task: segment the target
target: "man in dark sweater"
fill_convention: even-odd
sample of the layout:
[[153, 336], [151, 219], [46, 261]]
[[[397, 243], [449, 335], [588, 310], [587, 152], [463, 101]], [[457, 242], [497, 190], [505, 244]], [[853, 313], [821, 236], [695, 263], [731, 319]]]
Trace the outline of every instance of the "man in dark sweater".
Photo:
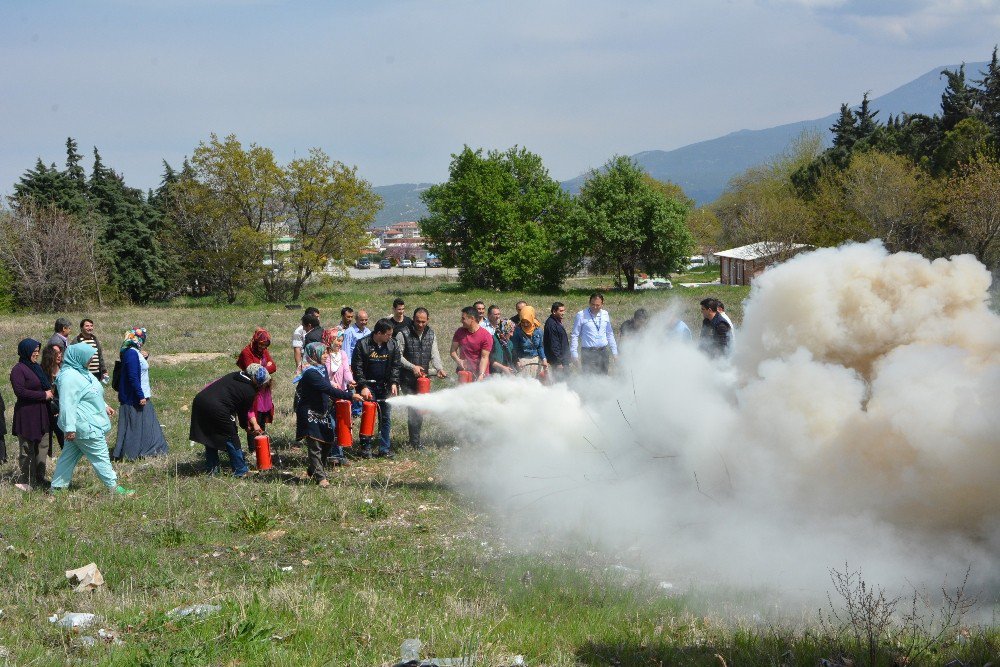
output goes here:
[[[359, 340], [352, 353], [352, 370], [359, 394], [367, 401], [377, 400], [379, 407], [379, 457], [393, 458], [390, 442], [391, 420], [391, 408], [385, 399], [398, 395], [400, 382], [401, 353], [398, 345], [392, 336], [393, 324], [388, 318], [377, 321], [371, 334]], [[361, 455], [369, 459], [372, 455], [370, 446], [365, 446]]]
[[706, 298], [700, 302], [703, 321], [699, 346], [708, 355], [714, 357], [726, 356], [730, 350], [732, 327], [718, 310], [718, 300], [713, 298]]
[[543, 346], [546, 358], [549, 364], [550, 373], [557, 379], [564, 374], [570, 362], [569, 347], [569, 338], [562, 322], [566, 309], [563, 303], [557, 302], [552, 304], [550, 317], [545, 322], [543, 333]]

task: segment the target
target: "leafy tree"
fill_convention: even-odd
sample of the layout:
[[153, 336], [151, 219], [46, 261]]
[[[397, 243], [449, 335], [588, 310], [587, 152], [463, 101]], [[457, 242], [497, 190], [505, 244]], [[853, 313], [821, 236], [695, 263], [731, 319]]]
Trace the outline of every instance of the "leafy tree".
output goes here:
[[452, 156], [449, 181], [431, 187], [421, 195], [430, 213], [420, 221], [422, 235], [428, 239], [431, 251], [441, 257], [445, 264], [459, 267], [460, 280], [467, 287], [504, 289], [549, 290], [558, 289], [563, 279], [581, 264], [583, 241], [583, 216], [571, 199], [549, 175], [538, 155], [516, 146], [502, 152], [474, 150], [466, 146], [461, 153]]
[[287, 232], [287, 202], [282, 195], [283, 175], [270, 149], [252, 144], [246, 150], [233, 134], [221, 140], [213, 133], [208, 143], [203, 142], [195, 149], [191, 162], [197, 179], [206, 188], [198, 190], [198, 194], [213, 198], [215, 202], [202, 208], [211, 212], [220, 227], [234, 231], [244, 226], [254, 233], [243, 237], [260, 239], [261, 245], [256, 251], [258, 261], [267, 260], [270, 270], [261, 274], [266, 298], [270, 301], [279, 301], [284, 295], [285, 287], [283, 259], [277, 248], [276, 240]]
[[633, 290], [637, 273], [641, 268], [651, 273], [667, 273], [678, 270], [692, 247], [692, 239], [685, 225], [685, 217], [689, 208], [682, 201], [669, 198], [647, 181], [645, 172], [631, 158], [616, 155], [599, 171], [593, 170], [581, 190], [578, 201], [588, 216], [588, 234], [591, 244], [590, 253], [600, 266], [610, 266], [623, 273], [628, 289]]
[[952, 129], [945, 134], [934, 155], [934, 162], [937, 173], [950, 173], [960, 166], [971, 162], [979, 156], [990, 154], [992, 133], [988, 125], [977, 118], [971, 117], [961, 121]]
[[688, 212], [685, 222], [694, 244], [701, 254], [710, 254], [720, 249], [722, 241], [722, 223], [714, 211], [709, 207], [699, 207]]
[[310, 149], [309, 157], [292, 160], [284, 170], [281, 187], [289, 212], [288, 224], [290, 230], [298, 240], [286, 261], [292, 278], [292, 299], [298, 299], [305, 282], [317, 271], [323, 270], [331, 258], [347, 258], [357, 256], [367, 243], [367, 230], [381, 206], [381, 198], [375, 194], [370, 184], [357, 176], [356, 169], [331, 160], [321, 149]]
[[949, 214], [962, 233], [963, 249], [972, 253], [991, 269], [996, 269], [1000, 263], [1000, 164], [982, 155], [961, 168], [957, 174], [950, 179], [947, 189]]

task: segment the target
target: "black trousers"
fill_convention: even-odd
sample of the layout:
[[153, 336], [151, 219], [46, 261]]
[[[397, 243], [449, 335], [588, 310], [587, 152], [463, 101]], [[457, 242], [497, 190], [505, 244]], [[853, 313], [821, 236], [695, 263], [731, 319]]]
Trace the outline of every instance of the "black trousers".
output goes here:
[[585, 372], [608, 375], [609, 370], [610, 350], [607, 346], [598, 348], [589, 348], [581, 347], [580, 351], [581, 369]]

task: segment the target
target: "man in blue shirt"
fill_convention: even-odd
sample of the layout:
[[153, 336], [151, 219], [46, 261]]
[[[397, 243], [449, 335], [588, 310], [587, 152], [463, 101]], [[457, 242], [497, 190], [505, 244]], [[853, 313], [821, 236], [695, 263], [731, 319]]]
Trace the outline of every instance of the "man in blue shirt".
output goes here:
[[579, 311], [575, 317], [571, 336], [570, 351], [574, 363], [579, 363], [584, 371], [608, 375], [611, 359], [617, 359], [618, 350], [609, 313], [603, 309], [604, 297], [599, 293], [593, 293], [589, 300], [589, 308]]
[[342, 349], [346, 354], [348, 359], [352, 359], [353, 351], [358, 341], [372, 333], [367, 327], [368, 319], [369, 316], [365, 310], [357, 310], [353, 324], [345, 329]]

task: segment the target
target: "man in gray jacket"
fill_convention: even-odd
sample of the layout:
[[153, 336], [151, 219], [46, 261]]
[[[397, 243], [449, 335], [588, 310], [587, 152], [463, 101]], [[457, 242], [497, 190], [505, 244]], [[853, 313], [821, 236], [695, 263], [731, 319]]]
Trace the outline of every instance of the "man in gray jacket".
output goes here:
[[[414, 311], [411, 324], [396, 334], [396, 341], [402, 353], [401, 364], [401, 389], [404, 395], [417, 393], [417, 377], [427, 377], [434, 372], [440, 378], [446, 378], [435, 334], [429, 325], [429, 313], [426, 308], [420, 307]], [[421, 411], [413, 408], [408, 408], [408, 423], [409, 445], [418, 450], [423, 449], [421, 441], [421, 433], [423, 418]]]

